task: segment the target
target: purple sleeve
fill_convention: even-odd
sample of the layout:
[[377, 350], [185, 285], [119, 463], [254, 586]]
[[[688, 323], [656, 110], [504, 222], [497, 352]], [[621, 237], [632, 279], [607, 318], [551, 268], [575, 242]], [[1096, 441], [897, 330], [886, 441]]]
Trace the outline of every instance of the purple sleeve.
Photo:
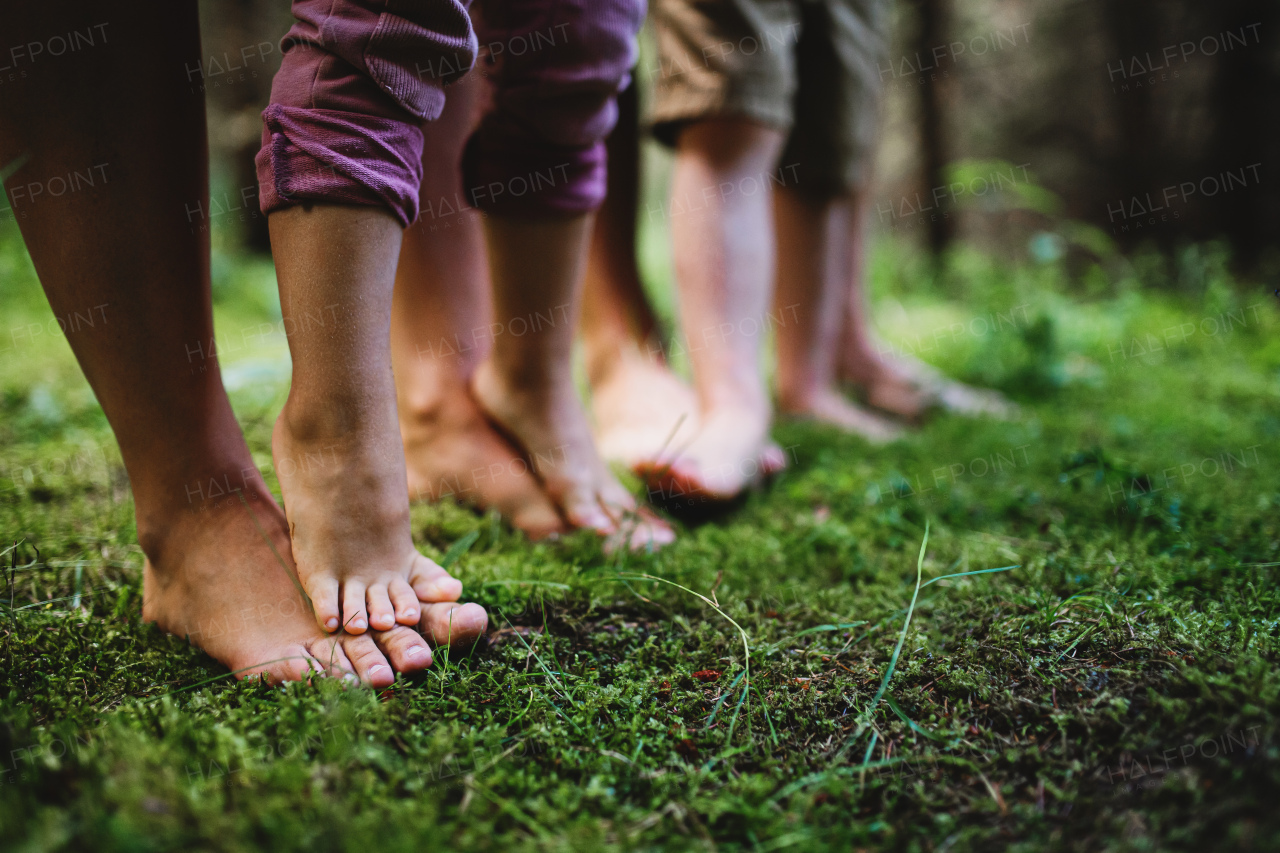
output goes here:
[[471, 205], [498, 215], [571, 215], [595, 209], [604, 199], [606, 163], [604, 141], [617, 120], [616, 95], [629, 84], [629, 71], [636, 59], [636, 37], [644, 18], [645, 0], [478, 0], [477, 30], [483, 47], [487, 75], [493, 83], [493, 108], [470, 139], [463, 157], [464, 184]]
[[417, 218], [422, 152], [421, 121], [437, 118], [444, 104], [443, 86], [467, 73], [474, 62], [478, 48], [467, 10], [467, 0], [294, 0], [292, 8], [297, 21], [281, 43], [285, 58], [273, 81], [271, 101], [264, 113], [263, 146], [256, 158], [262, 211], [266, 213], [309, 200], [385, 207], [406, 226]]

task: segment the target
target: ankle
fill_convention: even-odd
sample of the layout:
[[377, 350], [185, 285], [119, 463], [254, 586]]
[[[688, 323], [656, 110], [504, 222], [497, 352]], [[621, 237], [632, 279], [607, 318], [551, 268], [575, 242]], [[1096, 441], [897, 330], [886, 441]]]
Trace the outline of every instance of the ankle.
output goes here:
[[757, 376], [725, 379], [699, 386], [698, 393], [702, 408], [708, 412], [723, 412], [736, 411], [748, 413], [756, 413], [770, 410], [771, 404], [768, 391]]
[[568, 359], [551, 358], [540, 356], [521, 360], [511, 359], [491, 358], [484, 368], [486, 379], [505, 395], [539, 399], [556, 400], [568, 395], [576, 399], [576, 391]]
[[445, 419], [461, 405], [466, 403], [470, 375], [456, 375], [451, 373], [429, 376], [411, 377], [397, 391], [397, 413], [402, 427], [434, 423]]
[[790, 413], [804, 412], [811, 409], [820, 395], [820, 388], [814, 384], [804, 383], [789, 384], [784, 386], [780, 382], [775, 400], [780, 411]]
[[263, 530], [271, 530], [274, 518], [279, 515], [279, 508], [254, 465], [247, 459], [245, 465], [226, 467], [192, 476], [160, 493], [142, 494], [135, 488], [135, 519], [139, 546], [154, 566], [165, 567], [174, 563], [174, 553], [183, 551], [197, 529], [219, 524], [229, 515], [251, 511]]
[[661, 347], [655, 346], [646, 352], [644, 344], [631, 341], [614, 341], [594, 352], [588, 350], [586, 361], [588, 382], [594, 388], [609, 384], [637, 371], [670, 370], [661, 353]]
[[306, 444], [324, 443], [329, 444], [350, 442], [351, 438], [382, 427], [389, 414], [395, 424], [393, 409], [373, 393], [336, 393], [325, 396], [290, 394], [280, 413], [279, 422], [291, 441]]

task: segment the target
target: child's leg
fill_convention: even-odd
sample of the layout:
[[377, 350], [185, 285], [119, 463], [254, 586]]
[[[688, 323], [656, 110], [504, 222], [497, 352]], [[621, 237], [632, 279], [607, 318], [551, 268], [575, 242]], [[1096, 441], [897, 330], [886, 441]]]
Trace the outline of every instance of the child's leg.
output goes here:
[[[786, 460], [768, 438], [772, 414], [760, 359], [765, 334], [782, 320], [770, 315], [774, 251], [771, 187], [793, 180], [790, 165], [777, 162], [791, 124], [796, 75], [791, 50], [800, 32], [799, 3], [759, 0], [716, 3], [699, 0], [654, 0], [658, 55], [654, 74], [654, 130], [658, 140], [676, 147], [677, 159], [667, 216], [673, 244], [685, 347], [691, 358], [701, 411], [701, 432], [665, 471], [669, 486], [718, 498], [733, 497], [762, 475], [782, 467]], [[769, 45], [751, 53], [722, 46]]]
[[795, 181], [779, 191], [777, 208], [780, 239], [778, 309], [787, 310], [786, 300], [799, 304], [814, 300], [815, 310], [798, 317], [798, 328], [779, 327], [779, 395], [782, 406], [792, 413], [825, 420], [877, 440], [889, 439], [897, 430], [845, 400], [836, 385], [841, 379], [852, 384], [872, 407], [914, 422], [935, 406], [988, 413], [1002, 407], [994, 396], [926, 375], [922, 365], [884, 357], [885, 349], [872, 334], [866, 304], [865, 224], [870, 204], [869, 181], [878, 136], [881, 69], [887, 52], [887, 3], [883, 0], [824, 0], [803, 5], [802, 31], [795, 52], [799, 83], [794, 104], [795, 126], [782, 157], [784, 164], [795, 163]]
[[[841, 333], [845, 326], [844, 306], [852, 290], [858, 300], [862, 299], [864, 194], [845, 194], [823, 197], [807, 196], [785, 187], [776, 191], [775, 206], [778, 237], [777, 282], [774, 313], [786, 321], [777, 325], [777, 395], [780, 409], [788, 414], [809, 417], [858, 434], [874, 442], [888, 441], [900, 435], [899, 427], [849, 401], [838, 389], [835, 360], [841, 348]], [[846, 344], [863, 329], [864, 315], [859, 312]], [[919, 407], [921, 402], [899, 396], [900, 406]]]
[[698, 431], [698, 400], [691, 388], [672, 371], [665, 358], [657, 324], [642, 287], [636, 253], [640, 173], [638, 85], [633, 85], [618, 96], [619, 122], [606, 142], [609, 166], [607, 196], [597, 215], [589, 252], [583, 299], [581, 338], [584, 346], [593, 413], [600, 451], [607, 460], [619, 462], [636, 471], [650, 469], [674, 458]]
[[634, 39], [641, 22], [643, 3], [636, 0], [568, 0], [554, 4], [555, 16], [546, 15], [547, 0], [507, 0], [485, 6], [482, 41], [506, 44], [538, 34], [554, 43], [516, 57], [512, 52], [494, 69], [495, 107], [470, 141], [464, 160], [465, 183], [475, 204], [485, 211], [494, 297], [494, 319], [508, 330], [495, 338], [491, 355], [477, 370], [473, 388], [486, 412], [519, 442], [569, 523], [611, 534], [631, 528], [632, 544], [658, 544], [671, 540], [671, 530], [652, 516], [625, 519], [637, 506], [599, 458], [572, 378], [571, 355], [592, 212], [600, 204], [605, 190], [604, 140], [616, 118], [614, 100], [634, 60]]
[[[7, 181], [11, 204], [55, 314], [93, 316], [94, 322], [67, 337], [116, 435], [130, 480], [136, 507], [138, 540], [145, 554], [143, 617], [195, 643], [238, 674], [264, 673], [276, 679], [304, 678], [313, 672], [353, 672], [374, 685], [386, 685], [398, 671], [421, 669], [432, 659], [423, 639], [407, 627], [355, 637], [328, 638], [317, 627], [271, 545], [288, 560], [288, 530], [246, 447], [222, 386], [213, 347], [206, 230], [179, 212], [209, 208], [203, 98], [172, 71], [200, 62], [195, 3], [82, 0], [57, 4], [15, 4], [0, 9], [0, 29], [21, 45], [98, 20], [110, 22], [100, 44], [33, 66], [28, 77], [0, 88], [0, 165], [28, 158]], [[50, 177], [93, 169], [94, 184], [72, 193], [31, 198], [28, 188]], [[465, 616], [449, 605], [433, 605], [422, 624], [435, 639], [447, 639], [451, 608], [457, 624]]]
[[[909, 422], [919, 421], [933, 409], [969, 416], [1014, 417], [1018, 408], [997, 392], [970, 386], [949, 379], [933, 368], [905, 354], [896, 354], [873, 333], [869, 315], [865, 274], [866, 267], [864, 230], [860, 221], [866, 218], [869, 202], [864, 194], [855, 200], [853, 233], [848, 242], [851, 253], [845, 279], [830, 282], [831, 291], [841, 296], [832, 312], [840, 317], [840, 328], [833, 346], [823, 352], [824, 362], [834, 361], [834, 376], [829, 376], [829, 391], [822, 395], [831, 400], [835, 382], [842, 382], [852, 386], [869, 406]], [[810, 407], [809, 413], [819, 417], [815, 407]], [[797, 400], [796, 411], [805, 411]], [[859, 417], [865, 417], [865, 412], [859, 410]], [[866, 434], [866, 429], [852, 428]]]
[[591, 528], [609, 536], [636, 524], [631, 536], [634, 545], [662, 544], [672, 539], [669, 528], [647, 515], [628, 520], [637, 505], [599, 457], [573, 380], [571, 359], [582, 269], [591, 225], [590, 214], [567, 219], [526, 220], [490, 217], [486, 223], [493, 280], [495, 315], [499, 320], [523, 318], [540, 331], [496, 337], [491, 355], [477, 370], [474, 381], [475, 396], [491, 417], [521, 443], [551, 496], [572, 526]]
[[[264, 146], [258, 158], [263, 208], [268, 214], [294, 371], [290, 394], [272, 437], [298, 571], [323, 629], [356, 632], [418, 622], [419, 602], [457, 597], [461, 584], [415, 550], [410, 535], [405, 467], [396, 416], [389, 341], [392, 292], [402, 227], [415, 218], [421, 174], [421, 121], [437, 117], [443, 104], [442, 83], [468, 69], [474, 58], [474, 40], [464, 7], [453, 0], [401, 5], [395, 12], [376, 0], [294, 0], [296, 22], [286, 39], [286, 50], [265, 117]], [[471, 618], [482, 627], [483, 611], [475, 607]]]
[[490, 424], [469, 391], [473, 370], [489, 350], [492, 339], [507, 329], [492, 326], [485, 241], [480, 214], [465, 203], [460, 172], [461, 152], [473, 128], [483, 80], [474, 73], [450, 88], [448, 102], [440, 119], [425, 125], [421, 216], [405, 232], [396, 276], [391, 333], [401, 437], [404, 444], [411, 499], [434, 500], [449, 496], [482, 509], [491, 508], [536, 539], [562, 530], [565, 525], [520, 452]]
[[293, 555], [322, 625], [331, 632], [341, 625], [352, 633], [418, 623], [419, 602], [458, 597], [462, 585], [417, 551], [411, 540], [404, 460], [398, 429], [389, 342], [392, 291], [402, 226], [383, 210], [372, 207], [316, 205], [272, 212], [269, 223], [280, 286], [282, 311], [294, 365], [290, 394], [273, 432], [273, 454], [292, 535]]
[[[673, 203], [706, 208], [701, 212], [673, 216], [672, 241], [681, 310], [681, 325], [692, 364], [702, 415], [701, 431], [670, 468], [671, 477], [685, 487], [719, 498], [731, 498], [776, 463], [769, 458], [777, 452], [768, 439], [772, 413], [761, 364], [765, 325], [768, 320], [774, 264], [774, 241], [770, 187], [763, 177], [773, 171], [785, 137], [782, 132], [749, 119], [723, 117], [691, 123], [680, 132], [672, 190]], [[749, 180], [760, 189], [754, 192], [723, 192], [721, 187], [744, 188]]]

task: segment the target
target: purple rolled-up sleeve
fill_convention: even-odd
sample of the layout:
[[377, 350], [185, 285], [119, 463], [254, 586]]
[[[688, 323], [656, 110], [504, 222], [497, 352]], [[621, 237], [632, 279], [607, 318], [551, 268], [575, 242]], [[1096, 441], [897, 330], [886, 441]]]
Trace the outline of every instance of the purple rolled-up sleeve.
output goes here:
[[477, 43], [465, 0], [294, 0], [292, 7], [297, 21], [282, 42], [284, 58], [272, 86], [271, 103], [264, 112], [263, 146], [256, 159], [260, 190], [260, 207], [266, 213], [310, 200], [384, 207], [406, 226], [417, 218], [422, 149], [421, 121], [437, 118], [444, 104], [444, 86], [468, 72], [477, 56]]
[[637, 57], [636, 38], [644, 17], [645, 0], [477, 0], [476, 26], [485, 59], [485, 72], [493, 84], [493, 106], [469, 141], [463, 157], [464, 186], [472, 206], [493, 214], [522, 216], [573, 215], [596, 209], [603, 200], [606, 187], [606, 162], [604, 142], [617, 120], [616, 95], [629, 84], [629, 71]]

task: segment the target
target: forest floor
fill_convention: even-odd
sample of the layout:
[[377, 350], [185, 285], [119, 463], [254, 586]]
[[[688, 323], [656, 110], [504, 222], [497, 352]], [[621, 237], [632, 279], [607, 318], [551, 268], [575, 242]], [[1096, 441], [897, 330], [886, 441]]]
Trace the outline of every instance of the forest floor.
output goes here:
[[[718, 516], [681, 522], [679, 541], [658, 553], [609, 558], [588, 534], [538, 544], [455, 503], [414, 507], [413, 532], [423, 553], [445, 560], [492, 616], [488, 638], [379, 693], [326, 681], [280, 687], [236, 681], [201, 651], [140, 621], [141, 563], [128, 487], [110, 432], [52, 320], [13, 228], [0, 231], [0, 552], [0, 848], [28, 850], [549, 850], [553, 849], [1274, 850], [1280, 847], [1280, 585], [1280, 299], [1232, 282], [1210, 255], [1190, 253], [1159, 276], [1140, 267], [1072, 279], [1055, 264], [1013, 266], [961, 251], [940, 281], [883, 247], [875, 264], [877, 319], [888, 340], [966, 380], [1002, 389], [1024, 407], [1017, 421], [937, 419], [904, 441], [880, 448], [809, 424], [781, 423], [775, 432], [792, 465], [771, 484]], [[214, 275], [225, 374], [256, 459], [269, 469], [269, 427], [287, 386], [288, 367], [266, 261], [215, 258]], [[1015, 566], [920, 586], [935, 577]]]

